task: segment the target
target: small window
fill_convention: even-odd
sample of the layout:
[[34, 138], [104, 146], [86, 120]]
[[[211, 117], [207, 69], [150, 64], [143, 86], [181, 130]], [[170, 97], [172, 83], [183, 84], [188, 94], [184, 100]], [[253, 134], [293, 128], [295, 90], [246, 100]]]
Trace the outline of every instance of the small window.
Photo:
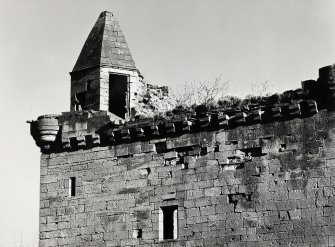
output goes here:
[[74, 101], [75, 107], [75, 111], [79, 111], [83, 110], [84, 106], [85, 108], [86, 102], [86, 92], [80, 92], [82, 93], [78, 93], [74, 95]]
[[282, 152], [286, 150], [286, 144], [280, 144], [280, 147], [279, 152]]
[[161, 207], [159, 213], [159, 239], [162, 240], [170, 240], [177, 239], [178, 235], [178, 206], [168, 206], [166, 207]]
[[92, 83], [93, 85], [93, 81], [87, 81], [86, 88], [87, 86], [87, 91], [94, 89], [93, 88]]
[[133, 237], [136, 238], [141, 239], [142, 237], [142, 229], [137, 229], [133, 231]]
[[70, 177], [69, 180], [69, 195], [70, 197], [74, 197], [76, 194], [76, 178], [74, 177]]

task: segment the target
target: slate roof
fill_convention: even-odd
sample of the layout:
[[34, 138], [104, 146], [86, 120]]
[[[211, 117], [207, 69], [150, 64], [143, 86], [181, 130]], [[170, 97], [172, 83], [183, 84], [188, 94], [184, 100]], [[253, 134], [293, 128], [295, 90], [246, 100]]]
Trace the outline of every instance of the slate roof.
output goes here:
[[107, 11], [103, 11], [100, 15], [94, 26], [91, 31], [83, 47], [75, 65], [72, 72], [73, 72], [96, 66], [105, 66], [110, 67], [132, 69], [136, 69], [135, 64], [132, 57], [127, 43], [118, 23], [117, 19], [113, 15], [113, 13]]

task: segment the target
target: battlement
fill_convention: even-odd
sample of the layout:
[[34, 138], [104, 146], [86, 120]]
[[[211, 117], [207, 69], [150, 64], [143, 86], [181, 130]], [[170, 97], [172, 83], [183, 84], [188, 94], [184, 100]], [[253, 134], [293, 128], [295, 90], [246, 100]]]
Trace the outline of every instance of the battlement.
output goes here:
[[[156, 117], [144, 119], [137, 119], [124, 120], [106, 111], [96, 111], [90, 110], [86, 111], [68, 112], [62, 114], [58, 116], [41, 116], [37, 121], [33, 121], [31, 125], [31, 131], [32, 135], [36, 141], [37, 145], [41, 147], [43, 152], [58, 152], [74, 150], [80, 148], [87, 148], [97, 146], [104, 146], [144, 140], [156, 139], [185, 134], [205, 131], [225, 129], [232, 129], [238, 126], [247, 126], [266, 123], [287, 121], [297, 118], [305, 118], [316, 114], [321, 110], [326, 110], [331, 111], [335, 109], [335, 96], [334, 65], [320, 68], [320, 75], [317, 81], [313, 80], [303, 81], [301, 88], [263, 98], [257, 103], [242, 105], [236, 108], [218, 107], [210, 109], [200, 105], [193, 114], [181, 114], [168, 117]], [[54, 136], [55, 138], [43, 140], [45, 134]], [[49, 123], [44, 124], [46, 118], [53, 121], [53, 126]], [[41, 126], [51, 126], [50, 133], [46, 133], [46, 127]], [[148, 85], [148, 90], [157, 89], [155, 86]], [[56, 133], [55, 129], [60, 129]]]

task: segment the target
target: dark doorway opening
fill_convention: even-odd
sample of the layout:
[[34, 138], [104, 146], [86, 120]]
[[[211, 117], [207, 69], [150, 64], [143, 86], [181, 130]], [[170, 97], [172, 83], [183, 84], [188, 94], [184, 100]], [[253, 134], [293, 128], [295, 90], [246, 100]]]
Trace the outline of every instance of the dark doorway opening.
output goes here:
[[176, 206], [167, 206], [169, 207], [164, 207], [162, 208], [163, 214], [163, 238], [164, 240], [171, 239], [176, 239], [177, 237], [177, 232], [176, 234], [177, 226], [177, 213], [178, 207]]
[[114, 74], [110, 74], [109, 77], [109, 111], [114, 114], [124, 119], [126, 116], [128, 107], [128, 98], [127, 94], [128, 88], [128, 76], [124, 75]]

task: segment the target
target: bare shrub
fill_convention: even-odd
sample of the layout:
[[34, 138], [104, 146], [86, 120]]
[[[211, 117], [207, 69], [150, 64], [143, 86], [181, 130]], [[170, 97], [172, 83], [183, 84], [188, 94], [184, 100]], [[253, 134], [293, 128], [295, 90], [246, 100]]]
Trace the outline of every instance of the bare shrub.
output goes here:
[[187, 82], [180, 87], [175, 90], [173, 90], [170, 96], [174, 102], [175, 106], [182, 107], [191, 107], [197, 105], [205, 105], [207, 106], [216, 102], [225, 95], [227, 90], [229, 86], [229, 81], [222, 81], [222, 76], [215, 76], [212, 80], [199, 81]]
[[266, 81], [256, 83], [252, 83], [251, 86], [251, 92], [250, 94], [246, 96], [246, 98], [251, 97], [266, 97], [272, 94], [273, 89], [273, 85], [269, 85], [271, 84], [267, 81], [269, 80], [264, 80]]
[[278, 94], [271, 95], [272, 87], [267, 80], [263, 82], [251, 84], [251, 93], [245, 97], [241, 98], [227, 94], [229, 85], [229, 81], [223, 82], [221, 75], [219, 76], [215, 76], [213, 80], [188, 82], [184, 84], [172, 92], [169, 96], [175, 107], [170, 111], [164, 112], [165, 116], [186, 115], [193, 116], [194, 114], [198, 116], [217, 109], [224, 110], [243, 109], [251, 106], [264, 105], [270, 104], [278, 101]]

